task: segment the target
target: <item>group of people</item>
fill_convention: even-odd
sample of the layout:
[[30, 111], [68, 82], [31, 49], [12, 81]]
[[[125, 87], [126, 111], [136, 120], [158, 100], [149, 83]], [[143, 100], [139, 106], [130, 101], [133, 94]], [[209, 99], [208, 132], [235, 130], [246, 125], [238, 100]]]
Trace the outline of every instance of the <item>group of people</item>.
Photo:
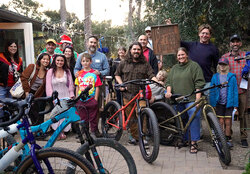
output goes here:
[[[161, 70], [162, 59], [157, 59], [153, 51], [153, 47], [149, 48], [151, 36], [151, 28], [147, 26], [145, 35], [139, 36], [138, 41], [131, 44], [127, 51], [125, 47], [118, 48], [118, 58], [114, 60], [114, 66], [112, 67], [113, 75], [118, 84], [135, 79], [151, 79], [166, 85], [166, 89], [162, 88], [160, 89], [151, 85], [153, 96], [149, 102], [153, 102], [160, 96], [170, 98], [172, 94], [179, 94], [186, 95], [208, 86], [228, 81], [228, 87], [220, 89], [214, 89], [210, 91], [210, 104], [215, 107], [221, 125], [226, 135], [229, 145], [232, 138], [232, 111], [237, 108], [240, 121], [241, 143], [242, 147], [248, 147], [246, 127], [246, 117], [244, 114], [246, 103], [246, 90], [240, 88], [240, 84], [242, 77], [242, 70], [246, 63], [246, 59], [241, 59], [247, 54], [240, 50], [242, 43], [239, 35], [233, 35], [230, 39], [230, 52], [225, 54], [219, 60], [219, 51], [210, 41], [212, 30], [211, 25], [204, 24], [199, 27], [198, 32], [200, 40], [196, 42], [187, 42], [181, 41], [181, 46], [177, 51], [177, 64], [173, 66], [168, 75]], [[0, 98], [11, 97], [9, 91], [14, 84], [17, 78], [15, 74], [19, 73], [25, 93], [23, 97], [27, 96], [29, 93], [33, 93], [35, 97], [40, 97], [44, 95], [50, 96], [55, 89], [59, 92], [59, 99], [66, 100], [77, 96], [90, 84], [93, 86], [86, 101], [79, 101], [76, 107], [80, 110], [83, 106], [87, 108], [88, 115], [84, 109], [79, 112], [81, 119], [89, 121], [91, 134], [97, 137], [101, 136], [98, 127], [98, 108], [100, 108], [100, 92], [105, 91], [105, 85], [102, 78], [110, 74], [110, 67], [106, 55], [98, 51], [97, 52], [98, 40], [97, 36], [90, 36], [87, 41], [87, 50], [79, 55], [73, 50], [71, 39], [65, 35], [61, 37], [60, 48], [56, 49], [57, 42], [53, 39], [46, 40], [46, 49], [37, 58], [36, 64], [31, 64], [22, 72], [22, 60], [18, 55], [18, 44], [12, 41], [6, 45], [4, 53], [0, 53]], [[201, 128], [200, 113], [198, 112], [189, 127], [190, 137], [188, 132], [185, 136], [183, 140], [191, 140], [190, 149], [190, 153], [197, 153], [198, 149], [197, 141], [200, 139]], [[117, 102], [127, 104], [139, 90], [138, 86], [132, 85], [128, 85], [127, 90], [123, 92], [123, 98], [121, 98], [120, 92], [116, 90], [117, 96]], [[33, 107], [31, 114], [31, 119], [33, 124], [39, 124], [43, 122], [43, 117], [37, 117], [37, 111], [42, 110], [46, 107], [42, 102]], [[136, 122], [131, 124], [130, 131], [131, 135], [129, 141], [131, 143], [136, 144], [138, 140], [137, 127]], [[181, 111], [188, 107], [200, 98], [202, 94], [198, 93], [194, 96], [190, 97], [190, 102], [180, 105], [175, 108]], [[191, 117], [195, 108], [188, 111], [188, 116]], [[59, 139], [65, 139], [66, 135], [62, 132]], [[60, 122], [54, 124], [53, 129], [56, 129]], [[29, 78], [35, 69], [35, 73], [31, 80]], [[140, 105], [144, 106], [146, 103], [140, 101]], [[70, 130], [70, 125], [64, 130], [65, 131]], [[127, 108], [127, 112], [132, 108]]]

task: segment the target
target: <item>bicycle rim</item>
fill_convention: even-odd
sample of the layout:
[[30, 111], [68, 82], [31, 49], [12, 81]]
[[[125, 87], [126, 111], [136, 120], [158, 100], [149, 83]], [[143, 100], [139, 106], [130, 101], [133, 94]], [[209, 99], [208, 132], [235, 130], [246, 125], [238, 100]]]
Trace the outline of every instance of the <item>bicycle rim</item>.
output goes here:
[[[88, 143], [83, 144], [76, 152], [82, 155], [91, 150], [91, 148], [95, 148], [102, 163], [105, 173], [112, 173], [117, 174], [115, 173], [124, 174], [128, 173], [131, 174], [136, 174], [137, 172], [135, 163], [132, 156], [126, 148], [116, 141], [111, 139], [109, 139], [99, 138], [94, 140], [94, 146], [90, 147]], [[93, 153], [90, 152], [91, 156], [94, 162], [94, 158]], [[97, 171], [97, 164], [94, 165], [95, 167]]]
[[140, 150], [145, 161], [146, 161], [149, 163], [151, 163], [156, 160], [157, 157], [159, 152], [159, 142], [160, 142], [159, 138], [159, 134], [158, 123], [155, 115], [153, 111], [149, 108], [144, 108], [140, 116], [141, 120], [141, 125], [139, 125], [142, 129], [142, 133], [143, 134], [139, 135], [139, 142]]
[[212, 112], [208, 112], [207, 115], [208, 122], [211, 129], [212, 134], [212, 138], [213, 142], [218, 154], [220, 159], [224, 164], [229, 165], [229, 164], [231, 161], [231, 156], [229, 148], [226, 142], [225, 136], [216, 117]]
[[113, 115], [121, 108], [119, 104], [120, 103], [118, 103], [114, 101], [110, 101], [105, 107], [103, 112], [102, 115], [102, 123], [101, 121], [102, 132], [104, 136], [104, 137], [109, 138], [115, 139], [115, 140], [119, 141], [122, 135], [122, 117], [121, 112], [117, 113], [113, 118]]
[[[62, 173], [60, 174], [67, 173], [71, 174], [76, 173], [89, 174], [96, 173], [96, 172], [91, 164], [84, 158], [80, 155], [72, 151], [66, 149], [60, 148], [45, 148], [47, 149], [43, 149], [36, 152], [36, 156], [43, 170], [44, 174], [48, 174], [49, 172], [44, 160], [48, 160], [52, 168], [54, 173]], [[34, 174], [38, 173], [38, 172], [34, 164], [31, 156], [28, 156], [20, 165], [18, 169], [17, 173], [28, 174]]]

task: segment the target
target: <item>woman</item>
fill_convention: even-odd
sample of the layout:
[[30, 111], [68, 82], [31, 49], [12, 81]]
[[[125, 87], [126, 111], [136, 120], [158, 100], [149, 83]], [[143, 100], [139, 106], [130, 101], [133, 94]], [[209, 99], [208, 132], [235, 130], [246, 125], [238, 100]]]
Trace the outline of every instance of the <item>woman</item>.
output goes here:
[[[27, 97], [29, 93], [35, 94], [34, 95], [34, 97], [40, 97], [45, 95], [45, 87], [47, 68], [49, 67], [50, 63], [50, 57], [48, 53], [41, 53], [37, 58], [36, 65], [34, 64], [30, 64], [23, 72], [20, 78], [21, 78], [22, 85], [25, 93], [23, 97]], [[32, 109], [31, 115], [30, 117], [33, 125], [37, 125], [43, 123], [44, 121], [44, 116], [39, 115], [38, 117], [38, 110], [43, 111], [45, 108], [45, 103], [38, 103], [34, 105], [33, 105], [31, 111]], [[36, 67], [34, 75], [29, 84], [29, 79], [34, 69]]]
[[[126, 52], [126, 48], [124, 47], [119, 47], [118, 52], [118, 56], [114, 61], [113, 68], [112, 66], [112, 71], [113, 73], [111, 74], [114, 79], [114, 74], [120, 62], [121, 61], [125, 59]], [[121, 106], [121, 97], [120, 90], [116, 90], [117, 101]]]
[[[22, 60], [19, 56], [18, 49], [18, 45], [17, 41], [12, 40], [8, 40], [6, 44], [3, 53], [0, 53], [0, 99], [7, 98], [11, 98], [10, 90], [11, 88], [15, 83], [18, 79], [18, 74], [22, 72], [23, 68], [22, 67]], [[1, 116], [3, 116], [2, 110], [2, 106], [0, 103], [0, 123], [1, 121]]]
[[[65, 55], [55, 55], [55, 57], [52, 63], [51, 68], [48, 72], [46, 78], [46, 92], [47, 96], [51, 96], [53, 91], [57, 91], [59, 95], [58, 98], [61, 99], [65, 99], [74, 98], [74, 87], [71, 73], [69, 67], [68, 69], [67, 61]], [[68, 132], [71, 128], [71, 125], [68, 125], [64, 130], [59, 136], [59, 140], [62, 139], [66, 139], [66, 134], [65, 136], [64, 132]], [[56, 130], [58, 126], [62, 123], [64, 119], [63, 119], [58, 122], [53, 124], [52, 127], [55, 131]], [[53, 114], [54, 111], [53, 110], [51, 114]]]
[[[191, 60], [188, 59], [188, 55], [187, 51], [184, 47], [180, 47], [177, 52], [177, 56], [178, 64], [174, 65], [171, 70], [168, 76], [166, 84], [167, 88], [167, 92], [165, 95], [166, 98], [170, 98], [173, 94], [177, 94], [186, 95], [191, 93], [204, 87], [205, 83], [204, 77], [202, 71], [202, 70], [199, 65]], [[184, 136], [184, 141], [188, 141], [189, 139], [188, 134], [189, 136], [189, 130], [191, 136], [190, 153], [197, 153], [198, 149], [197, 141], [200, 139], [200, 113], [198, 112], [189, 127], [189, 129]], [[182, 111], [190, 106], [201, 97], [201, 93], [197, 93], [195, 96], [191, 96], [188, 103], [183, 103], [179, 104], [176, 106], [178, 111]], [[187, 112], [188, 116], [188, 118], [187, 119], [183, 118], [184, 124], [187, 123], [188, 119], [191, 118], [191, 117], [194, 112], [196, 108], [192, 108]]]
[[74, 55], [74, 51], [72, 47], [70, 46], [66, 46], [64, 50], [63, 49], [63, 54], [65, 55], [67, 62], [67, 64], [70, 70], [72, 77], [74, 83], [75, 78], [74, 73], [74, 69], [76, 62]]

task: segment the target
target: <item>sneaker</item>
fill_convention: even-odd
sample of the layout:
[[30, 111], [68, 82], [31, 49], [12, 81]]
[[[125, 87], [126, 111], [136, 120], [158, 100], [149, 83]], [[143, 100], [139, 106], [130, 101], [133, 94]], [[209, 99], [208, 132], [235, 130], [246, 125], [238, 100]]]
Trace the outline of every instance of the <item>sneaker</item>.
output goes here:
[[246, 139], [242, 139], [244, 140], [241, 140], [241, 147], [243, 148], [247, 148], [248, 147], [248, 143]]
[[139, 142], [135, 139], [130, 135], [129, 134], [129, 139], [128, 143], [130, 144], [137, 145], [137, 142]]

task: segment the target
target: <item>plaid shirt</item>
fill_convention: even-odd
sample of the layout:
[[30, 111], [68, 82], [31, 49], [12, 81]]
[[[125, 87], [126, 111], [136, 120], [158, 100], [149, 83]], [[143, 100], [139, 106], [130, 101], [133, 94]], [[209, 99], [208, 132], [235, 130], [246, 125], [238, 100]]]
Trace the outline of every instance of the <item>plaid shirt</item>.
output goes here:
[[[151, 79], [154, 77], [154, 73], [153, 70], [148, 62], [130, 62], [126, 60], [125, 61], [121, 61], [115, 73], [115, 76], [119, 76], [121, 77], [123, 82], [124, 82], [137, 79]], [[128, 84], [127, 87], [128, 90], [123, 93], [124, 98], [128, 99], [126, 100], [131, 100], [139, 91], [139, 85], [136, 85]]]
[[238, 90], [239, 94], [241, 94], [245, 92], [245, 90], [240, 88], [239, 89], [240, 83], [242, 78], [241, 75], [243, 68], [246, 64], [246, 60], [245, 59], [237, 60], [233, 60], [236, 59], [245, 57], [246, 52], [242, 51], [241, 51], [235, 56], [231, 54], [233, 53], [229, 52], [227, 53], [222, 56], [222, 58], [227, 58], [229, 60], [230, 72], [235, 73], [236, 75]]

